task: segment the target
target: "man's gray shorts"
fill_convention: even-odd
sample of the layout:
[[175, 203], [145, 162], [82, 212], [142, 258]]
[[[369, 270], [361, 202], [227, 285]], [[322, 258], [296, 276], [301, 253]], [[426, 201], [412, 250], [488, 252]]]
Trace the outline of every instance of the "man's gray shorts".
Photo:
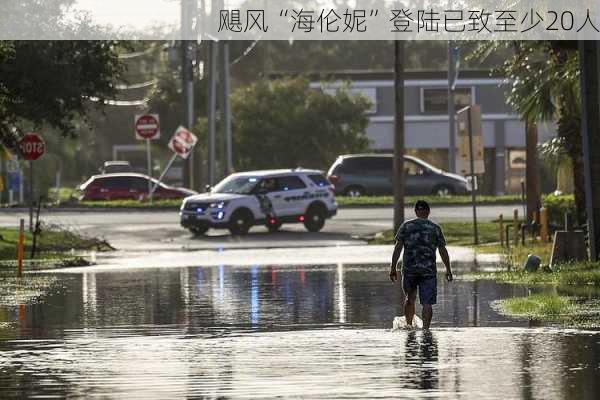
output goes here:
[[403, 274], [402, 284], [404, 292], [407, 293], [415, 290], [418, 288], [420, 304], [432, 305], [437, 303], [437, 278], [435, 275], [431, 276], [427, 276], [411, 274]]

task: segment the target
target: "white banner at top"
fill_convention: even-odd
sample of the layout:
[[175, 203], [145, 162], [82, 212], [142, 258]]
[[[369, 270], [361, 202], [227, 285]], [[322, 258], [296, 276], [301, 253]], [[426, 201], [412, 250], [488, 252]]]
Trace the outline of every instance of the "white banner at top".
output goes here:
[[308, 1], [274, 0], [67, 0], [0, 0], [0, 40], [87, 40], [91, 39], [202, 40], [405, 40], [600, 40], [600, 2], [596, 0], [412, 0], [400, 1], [378, 0], [312, 0]]

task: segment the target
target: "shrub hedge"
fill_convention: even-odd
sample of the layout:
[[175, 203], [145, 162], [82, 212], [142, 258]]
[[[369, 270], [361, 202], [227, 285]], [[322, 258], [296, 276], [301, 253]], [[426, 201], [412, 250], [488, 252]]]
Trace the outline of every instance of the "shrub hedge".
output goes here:
[[548, 211], [548, 215], [550, 224], [560, 226], [564, 226], [564, 217], [565, 213], [569, 212], [574, 215], [575, 211], [575, 206], [574, 195], [571, 194], [567, 195], [559, 195], [549, 194], [543, 197], [543, 205]]

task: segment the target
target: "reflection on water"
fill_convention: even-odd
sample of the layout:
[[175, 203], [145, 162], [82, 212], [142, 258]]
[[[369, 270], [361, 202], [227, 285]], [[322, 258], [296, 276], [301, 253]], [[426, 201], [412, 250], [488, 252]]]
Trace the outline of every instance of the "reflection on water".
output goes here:
[[284, 396], [316, 398], [459, 397], [544, 399], [549, 398], [596, 398], [600, 387], [600, 336], [590, 333], [527, 329], [527, 322], [515, 322], [498, 315], [489, 305], [494, 299], [523, 294], [525, 289], [485, 282], [455, 282], [447, 284], [441, 278], [433, 332], [389, 332], [393, 316], [401, 314], [402, 292], [387, 280], [387, 266], [355, 266], [335, 265], [328, 267], [228, 267], [142, 270], [63, 276], [63, 285], [36, 304], [0, 309], [0, 398], [91, 396], [106, 398], [253, 398]]

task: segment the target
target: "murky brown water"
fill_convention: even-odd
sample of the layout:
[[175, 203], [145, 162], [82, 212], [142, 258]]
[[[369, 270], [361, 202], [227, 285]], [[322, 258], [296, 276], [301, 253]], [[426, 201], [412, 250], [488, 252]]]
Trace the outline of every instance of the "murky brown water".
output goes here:
[[524, 293], [526, 289], [487, 282], [440, 282], [439, 304], [435, 309], [435, 328], [430, 332], [389, 332], [394, 315], [401, 315], [401, 290], [387, 281], [387, 267], [334, 266], [313, 268], [235, 267], [152, 269], [64, 276], [33, 305], [0, 307], [0, 398], [74, 397], [166, 399], [177, 398], [449, 398], [597, 399], [600, 392], [600, 335], [593, 332], [530, 328], [527, 321], [514, 321], [498, 315], [490, 306], [492, 300]]

